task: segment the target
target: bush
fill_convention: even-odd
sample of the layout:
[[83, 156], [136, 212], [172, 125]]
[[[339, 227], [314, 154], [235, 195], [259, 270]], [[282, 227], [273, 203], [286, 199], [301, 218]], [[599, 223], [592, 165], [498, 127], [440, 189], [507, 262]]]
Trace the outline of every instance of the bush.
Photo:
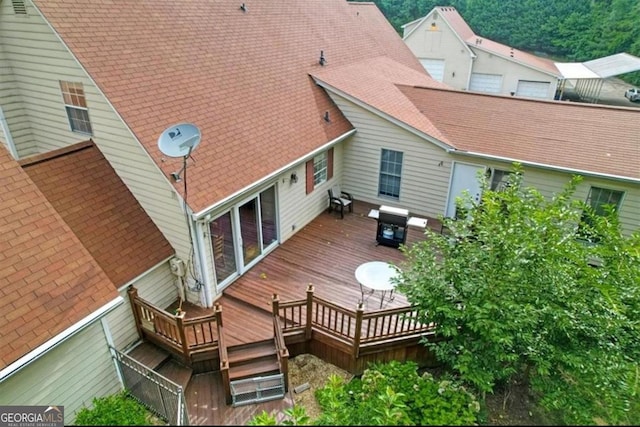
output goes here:
[[113, 395], [100, 398], [94, 398], [92, 402], [92, 408], [84, 407], [79, 410], [76, 417], [76, 425], [149, 425], [151, 415], [145, 407], [130, 396], [125, 390]]
[[437, 380], [428, 373], [419, 376], [415, 362], [404, 362], [393, 361], [383, 364], [372, 364], [364, 373], [361, 378], [357, 378], [345, 384], [342, 378], [332, 376], [327, 386], [316, 391], [316, 396], [323, 412], [315, 423], [319, 425], [471, 425], [476, 423], [480, 407], [475, 397], [452, 379]]

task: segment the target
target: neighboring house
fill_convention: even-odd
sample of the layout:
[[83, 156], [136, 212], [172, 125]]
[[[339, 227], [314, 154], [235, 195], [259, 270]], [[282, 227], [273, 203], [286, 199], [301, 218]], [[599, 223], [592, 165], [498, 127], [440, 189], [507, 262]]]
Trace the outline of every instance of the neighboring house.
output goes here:
[[[6, 225], [2, 263], [3, 326], [2, 335], [5, 350], [17, 343], [15, 350], [4, 353], [0, 381], [0, 404], [65, 405], [65, 423], [72, 423], [76, 411], [84, 404], [90, 404], [92, 397], [110, 394], [122, 388], [108, 345], [124, 350], [138, 340], [132, 313], [126, 298], [126, 288], [133, 284], [145, 297], [166, 306], [175, 300], [176, 288], [167, 261], [174, 253], [168, 242], [149, 218], [93, 143], [87, 140], [74, 145], [21, 159], [19, 165], [9, 159], [3, 147], [3, 164], [11, 174], [2, 195], [2, 210], [11, 209], [11, 215], [3, 215]], [[65, 237], [52, 230], [52, 226], [68, 229]], [[26, 220], [31, 220], [34, 231], [20, 225]], [[31, 194], [26, 197], [17, 185], [28, 188]], [[13, 193], [15, 200], [4, 199]]]
[[[119, 388], [106, 343], [122, 350], [136, 340], [127, 303], [117, 306], [127, 286], [133, 283], [145, 298], [162, 308], [179, 295], [175, 282], [191, 302], [210, 308], [226, 287], [328, 207], [328, 189], [338, 183], [358, 200], [403, 207], [420, 216], [455, 215], [453, 201], [464, 188], [474, 190], [476, 172], [489, 167], [496, 182], [514, 159], [525, 163], [525, 180], [549, 195], [561, 188], [572, 172], [586, 175], [577, 197], [608, 195], [617, 200], [626, 233], [637, 229], [640, 204], [638, 139], [623, 130], [638, 120], [638, 110], [547, 102], [455, 91], [432, 79], [373, 3], [349, 3], [342, 0], [291, 0], [234, 4], [219, 0], [150, 0], [98, 2], [94, 0], [16, 0], [0, 4], [0, 140], [5, 147], [1, 163], [17, 187], [2, 186], [2, 226], [12, 233], [2, 252], [2, 288], [8, 324], [1, 335], [19, 343], [5, 356], [0, 385], [0, 404], [63, 404], [71, 410], [81, 402]], [[201, 131], [201, 141], [187, 160], [165, 156], [157, 146], [163, 131], [186, 122], [194, 123]], [[30, 291], [29, 309], [54, 307], [40, 290], [43, 275], [63, 308], [80, 301], [83, 308], [32, 331], [33, 316], [25, 314], [21, 298]], [[68, 328], [78, 328], [91, 324], [90, 341], [81, 347], [55, 346]], [[51, 363], [59, 367], [58, 378], [40, 392], [27, 389]], [[47, 221], [54, 221], [61, 238], [39, 229], [33, 206], [45, 209]], [[103, 367], [99, 390], [80, 386], [92, 383], [90, 355]], [[48, 261], [58, 242], [81, 255]], [[73, 275], [89, 267], [94, 275], [71, 289]], [[184, 281], [175, 279], [169, 268], [184, 269]], [[70, 365], [68, 359], [85, 356], [87, 365]], [[33, 256], [35, 266], [20, 261]], [[60, 294], [57, 286], [69, 287], [69, 292]], [[22, 199], [31, 193], [38, 203]], [[61, 378], [77, 374], [68, 384]]]
[[554, 99], [559, 83], [563, 77], [553, 61], [533, 55], [476, 35], [455, 8], [438, 6], [424, 17], [403, 25], [403, 40], [433, 78], [456, 89], [543, 99]]

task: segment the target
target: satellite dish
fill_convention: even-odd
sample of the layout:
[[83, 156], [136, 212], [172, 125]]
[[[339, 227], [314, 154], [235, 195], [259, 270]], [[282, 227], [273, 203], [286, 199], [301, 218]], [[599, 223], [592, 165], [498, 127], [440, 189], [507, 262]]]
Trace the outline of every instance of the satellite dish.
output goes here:
[[185, 157], [189, 156], [192, 150], [200, 143], [201, 135], [199, 128], [193, 124], [187, 123], [182, 123], [169, 127], [163, 131], [158, 140], [158, 147], [162, 153], [170, 157]]

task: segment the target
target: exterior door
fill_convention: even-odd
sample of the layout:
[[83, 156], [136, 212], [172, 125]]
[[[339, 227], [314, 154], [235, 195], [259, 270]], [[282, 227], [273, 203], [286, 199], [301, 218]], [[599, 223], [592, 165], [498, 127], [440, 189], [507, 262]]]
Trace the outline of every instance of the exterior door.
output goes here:
[[462, 195], [466, 189], [472, 197], [475, 203], [479, 202], [481, 194], [481, 186], [477, 176], [480, 171], [484, 172], [485, 168], [482, 166], [455, 162], [453, 166], [447, 205], [445, 216], [456, 218], [456, 198]]
[[[273, 186], [238, 204], [211, 223], [211, 241], [214, 259], [214, 267], [216, 271], [216, 280], [218, 292], [222, 291], [235, 277], [242, 274], [261, 259], [262, 259], [266, 252], [277, 245], [277, 219], [275, 187]], [[224, 244], [220, 243], [220, 234], [224, 234]], [[220, 256], [222, 252], [224, 256]]]

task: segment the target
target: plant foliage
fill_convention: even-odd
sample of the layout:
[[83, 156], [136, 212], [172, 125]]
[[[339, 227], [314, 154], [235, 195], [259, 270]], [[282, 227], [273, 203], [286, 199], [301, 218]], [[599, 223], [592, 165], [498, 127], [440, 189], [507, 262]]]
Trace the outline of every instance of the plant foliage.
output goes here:
[[77, 425], [90, 425], [103, 426], [110, 425], [114, 426], [123, 425], [150, 425], [149, 419], [151, 415], [145, 407], [127, 394], [126, 390], [122, 392], [109, 396], [93, 399], [91, 408], [85, 406], [78, 411], [75, 423]]
[[[422, 309], [424, 322], [435, 322], [437, 332], [444, 340], [426, 344], [434, 350], [438, 358], [481, 392], [491, 392], [497, 384], [507, 384], [514, 379], [524, 377], [541, 397], [540, 403], [548, 410], [558, 412], [569, 424], [590, 424], [602, 419], [611, 424], [638, 424], [640, 420], [640, 375], [637, 364], [640, 353], [640, 232], [624, 237], [614, 211], [609, 207], [607, 216], [599, 216], [573, 196], [581, 177], [573, 177], [564, 190], [547, 199], [535, 188], [523, 186], [521, 166], [515, 163], [508, 186], [501, 192], [489, 191], [484, 176], [481, 203], [474, 205], [468, 194], [457, 202], [469, 208], [467, 216], [458, 220], [442, 219], [450, 232], [441, 235], [427, 230], [428, 239], [407, 249], [408, 262], [397, 288]], [[585, 242], [585, 237], [597, 237], [597, 244]], [[589, 261], [596, 261], [601, 267], [593, 267]]]

